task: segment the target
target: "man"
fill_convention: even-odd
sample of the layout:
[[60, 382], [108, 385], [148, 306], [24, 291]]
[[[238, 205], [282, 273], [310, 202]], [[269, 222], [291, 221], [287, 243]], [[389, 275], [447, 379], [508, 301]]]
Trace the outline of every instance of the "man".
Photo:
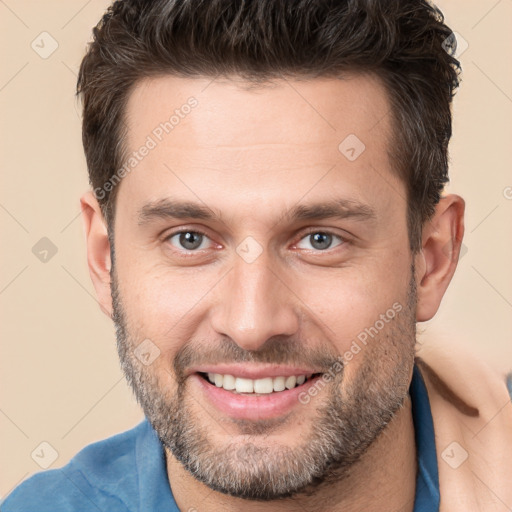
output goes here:
[[451, 133], [450, 101], [459, 82], [451, 35], [439, 11], [422, 0], [269, 1], [125, 0], [114, 3], [98, 25], [80, 70], [78, 90], [84, 102], [83, 137], [92, 190], [82, 197], [90, 273], [103, 311], [115, 321], [121, 366], [147, 419], [134, 429], [83, 449], [66, 467], [37, 474], [16, 488], [1, 507], [3, 511], [313, 511], [502, 511], [512, 507], [512, 413], [506, 379], [460, 351], [416, 351], [416, 324], [433, 318], [456, 269], [463, 232], [464, 199], [442, 193], [447, 177], [447, 148]]

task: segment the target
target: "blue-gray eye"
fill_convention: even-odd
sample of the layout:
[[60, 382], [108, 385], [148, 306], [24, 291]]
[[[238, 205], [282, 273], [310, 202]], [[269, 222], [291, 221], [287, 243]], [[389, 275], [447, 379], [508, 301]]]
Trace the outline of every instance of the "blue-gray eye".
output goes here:
[[192, 251], [201, 248], [203, 244], [208, 239], [202, 234], [197, 232], [191, 231], [183, 231], [173, 235], [168, 238], [171, 244], [179, 249], [191, 250]]
[[[326, 232], [319, 231], [317, 232], [313, 232], [304, 237], [296, 246], [303, 249], [313, 249], [322, 251], [336, 246], [344, 242], [338, 235], [334, 235]], [[310, 247], [300, 245], [305, 241], [309, 242]], [[334, 244], [335, 239], [339, 239], [339, 242]]]

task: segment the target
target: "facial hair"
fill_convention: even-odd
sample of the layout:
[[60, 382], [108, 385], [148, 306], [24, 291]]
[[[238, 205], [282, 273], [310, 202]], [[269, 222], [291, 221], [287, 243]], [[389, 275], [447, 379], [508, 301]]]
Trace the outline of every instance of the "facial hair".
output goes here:
[[416, 334], [415, 316], [417, 299], [413, 266], [403, 309], [353, 358], [361, 358], [361, 362], [350, 382], [345, 379], [345, 365], [325, 387], [309, 405], [317, 403], [309, 429], [293, 449], [287, 446], [265, 445], [264, 438], [281, 425], [279, 421], [237, 422], [241, 434], [250, 434], [242, 440], [216, 445], [204, 422], [194, 408], [195, 402], [190, 395], [184, 371], [195, 363], [229, 362], [236, 363], [248, 361], [312, 365], [326, 370], [343, 359], [331, 344], [307, 348], [296, 339], [277, 337], [269, 339], [259, 351], [246, 351], [230, 339], [211, 341], [190, 340], [179, 349], [169, 370], [176, 383], [176, 390], [171, 392], [163, 386], [151, 366], [144, 366], [133, 354], [137, 338], [129, 329], [130, 322], [125, 313], [114, 266], [111, 272], [111, 287], [113, 303], [113, 318], [116, 329], [117, 348], [123, 372], [146, 416], [162, 443], [194, 477], [212, 489], [239, 498], [268, 501], [312, 492], [318, 485], [327, 485], [345, 478], [403, 405], [408, 394], [415, 352]]

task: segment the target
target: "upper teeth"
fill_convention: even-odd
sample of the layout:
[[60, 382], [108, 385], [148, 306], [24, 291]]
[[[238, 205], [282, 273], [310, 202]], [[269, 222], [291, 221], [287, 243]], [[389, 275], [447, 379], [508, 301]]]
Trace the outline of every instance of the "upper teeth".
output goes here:
[[208, 378], [210, 382], [218, 387], [222, 387], [227, 390], [234, 391], [241, 393], [263, 393], [261, 394], [276, 392], [294, 388], [295, 386], [303, 384], [309, 375], [290, 376], [286, 377], [282, 376], [257, 379], [252, 379], [237, 377], [228, 374], [226, 375], [214, 373], [208, 373]]

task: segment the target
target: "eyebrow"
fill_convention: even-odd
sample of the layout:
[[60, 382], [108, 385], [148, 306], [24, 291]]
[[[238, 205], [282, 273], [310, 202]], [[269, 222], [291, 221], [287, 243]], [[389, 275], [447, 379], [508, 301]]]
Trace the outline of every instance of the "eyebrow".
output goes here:
[[[304, 220], [317, 220], [330, 218], [343, 219], [353, 219], [359, 221], [375, 221], [377, 216], [374, 208], [369, 205], [353, 199], [340, 198], [319, 203], [296, 205], [286, 212], [283, 218], [290, 222]], [[143, 226], [155, 220], [190, 219], [197, 219], [215, 221], [222, 221], [222, 216], [220, 212], [216, 212], [205, 205], [188, 201], [174, 200], [170, 198], [166, 198], [146, 203], [138, 212], [138, 226]]]
[[145, 225], [154, 220], [161, 219], [182, 219], [191, 218], [207, 220], [215, 220], [220, 218], [220, 214], [214, 212], [209, 208], [200, 204], [188, 201], [179, 201], [166, 198], [146, 203], [139, 211], [138, 216], [138, 222], [139, 226]]
[[337, 199], [309, 205], [298, 205], [292, 208], [284, 217], [290, 220], [317, 220], [325, 218], [347, 219], [351, 218], [358, 221], [373, 221], [377, 219], [375, 209], [369, 205], [352, 199]]

